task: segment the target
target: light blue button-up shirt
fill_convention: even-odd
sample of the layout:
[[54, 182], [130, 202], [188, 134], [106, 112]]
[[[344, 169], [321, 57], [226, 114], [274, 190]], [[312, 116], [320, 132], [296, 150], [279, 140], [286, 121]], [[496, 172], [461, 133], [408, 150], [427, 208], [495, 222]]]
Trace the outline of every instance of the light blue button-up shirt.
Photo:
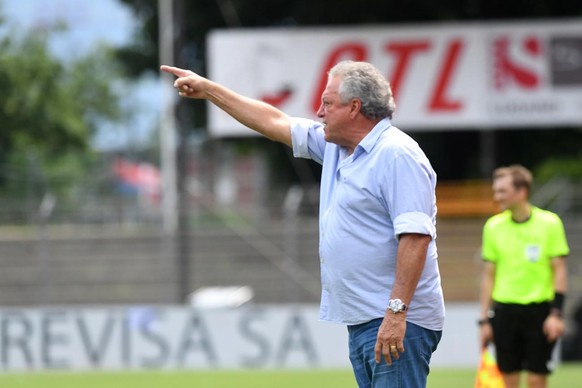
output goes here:
[[325, 141], [323, 125], [313, 120], [293, 118], [291, 126], [292, 141], [294, 156], [312, 159], [323, 165], [320, 194], [320, 253], [322, 288], [320, 320], [351, 325], [363, 323], [384, 316], [394, 282], [399, 235], [406, 233], [417, 233], [431, 236], [424, 269], [407, 313], [407, 320], [431, 330], [442, 330], [444, 322], [444, 304], [437, 259], [436, 236], [436, 204], [435, 195], [436, 175], [425, 155], [416, 142], [385, 119], [378, 123], [349, 156], [344, 148]]

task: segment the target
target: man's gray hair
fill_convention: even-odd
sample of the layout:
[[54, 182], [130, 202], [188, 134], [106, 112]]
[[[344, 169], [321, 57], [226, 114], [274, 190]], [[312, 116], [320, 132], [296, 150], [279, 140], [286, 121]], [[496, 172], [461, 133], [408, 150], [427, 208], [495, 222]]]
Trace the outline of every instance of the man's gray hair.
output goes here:
[[391, 119], [396, 107], [390, 85], [384, 76], [380, 73], [378, 69], [371, 64], [366, 62], [342, 61], [335, 65], [328, 73], [328, 77], [338, 77], [342, 79], [339, 89], [339, 95], [343, 104], [348, 103], [351, 99], [356, 98], [360, 100], [362, 104], [362, 114], [370, 119], [382, 119], [387, 117]]

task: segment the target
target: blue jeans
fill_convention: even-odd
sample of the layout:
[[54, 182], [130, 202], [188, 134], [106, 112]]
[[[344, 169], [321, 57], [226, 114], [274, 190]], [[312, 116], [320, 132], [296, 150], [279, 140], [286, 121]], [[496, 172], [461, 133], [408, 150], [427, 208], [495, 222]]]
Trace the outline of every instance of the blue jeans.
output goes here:
[[398, 360], [393, 359], [391, 365], [387, 365], [383, 355], [380, 364], [376, 364], [374, 350], [377, 338], [378, 331], [383, 319], [379, 318], [363, 324], [348, 326], [349, 340], [349, 354], [356, 380], [360, 388], [422, 388], [426, 387], [431, 355], [436, 349], [442, 335], [441, 331], [428, 330], [417, 325], [407, 322], [404, 343], [405, 352], [401, 353]]

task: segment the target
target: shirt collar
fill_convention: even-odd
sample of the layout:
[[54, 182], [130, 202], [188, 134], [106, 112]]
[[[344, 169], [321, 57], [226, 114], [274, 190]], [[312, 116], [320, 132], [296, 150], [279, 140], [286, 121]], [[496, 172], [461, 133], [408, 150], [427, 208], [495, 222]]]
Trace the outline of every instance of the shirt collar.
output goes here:
[[376, 125], [360, 142], [356, 148], [353, 154], [359, 154], [358, 149], [361, 149], [369, 154], [377, 142], [379, 137], [387, 130], [391, 127], [391, 123], [388, 118], [384, 118], [379, 122]]

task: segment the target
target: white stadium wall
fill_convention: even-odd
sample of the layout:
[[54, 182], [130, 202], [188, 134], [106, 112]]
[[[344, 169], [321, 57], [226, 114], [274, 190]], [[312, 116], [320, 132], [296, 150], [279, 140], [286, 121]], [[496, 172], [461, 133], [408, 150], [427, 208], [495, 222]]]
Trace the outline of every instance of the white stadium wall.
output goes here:
[[[242, 369], [247, 368], [277, 369], [332, 368], [350, 368], [347, 347], [347, 331], [345, 326], [318, 322], [318, 305], [247, 305], [234, 309], [196, 309], [179, 306], [121, 306], [86, 308], [63, 307], [59, 308], [0, 308], [0, 371], [11, 372], [57, 370], [61, 371], [102, 370]], [[432, 366], [476, 366], [479, 354], [475, 318], [478, 314], [477, 304], [454, 304], [447, 307], [447, 319], [442, 341], [433, 358]]]

